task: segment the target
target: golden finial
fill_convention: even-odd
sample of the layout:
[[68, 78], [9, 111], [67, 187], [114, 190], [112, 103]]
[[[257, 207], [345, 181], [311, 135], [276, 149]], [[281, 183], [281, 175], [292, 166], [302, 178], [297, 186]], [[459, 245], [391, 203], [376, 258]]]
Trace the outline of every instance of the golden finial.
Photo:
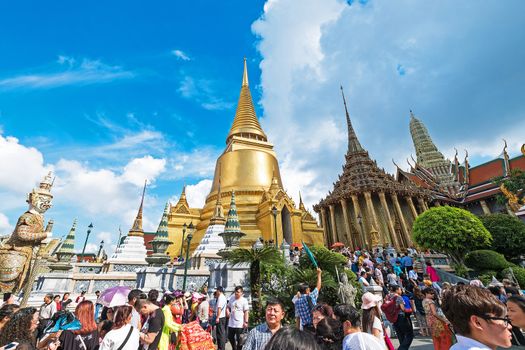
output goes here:
[[244, 59], [244, 68], [243, 75], [242, 86], [249, 86], [248, 81], [247, 63], [247, 60], [245, 56]]

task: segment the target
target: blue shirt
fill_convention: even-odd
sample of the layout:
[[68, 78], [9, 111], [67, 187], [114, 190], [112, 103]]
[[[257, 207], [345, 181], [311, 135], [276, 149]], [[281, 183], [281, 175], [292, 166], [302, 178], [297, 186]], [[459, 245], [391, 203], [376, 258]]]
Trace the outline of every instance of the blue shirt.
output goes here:
[[[304, 326], [312, 325], [313, 321], [312, 320], [312, 310], [308, 307], [307, 294], [304, 294], [296, 301], [295, 306], [295, 318], [299, 317], [301, 320], [301, 324]], [[309, 295], [311, 299], [314, 306], [316, 305], [319, 292], [316, 287]]]
[[401, 258], [401, 265], [404, 267], [411, 267], [413, 266], [413, 262], [412, 258], [408, 256], [405, 256]]
[[273, 334], [268, 327], [266, 322], [259, 325], [254, 328], [249, 332], [242, 350], [263, 350], [267, 343], [271, 338]]

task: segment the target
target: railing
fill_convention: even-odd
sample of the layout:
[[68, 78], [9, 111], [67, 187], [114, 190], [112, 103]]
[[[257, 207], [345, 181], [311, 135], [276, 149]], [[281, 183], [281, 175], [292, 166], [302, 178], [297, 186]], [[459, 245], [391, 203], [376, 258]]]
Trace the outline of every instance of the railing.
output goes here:
[[468, 285], [470, 281], [467, 279], [456, 275], [450, 272], [445, 271], [439, 268], [435, 268], [439, 276], [440, 280], [441, 283], [446, 282], [453, 284], [457, 284], [458, 282], [462, 282]]

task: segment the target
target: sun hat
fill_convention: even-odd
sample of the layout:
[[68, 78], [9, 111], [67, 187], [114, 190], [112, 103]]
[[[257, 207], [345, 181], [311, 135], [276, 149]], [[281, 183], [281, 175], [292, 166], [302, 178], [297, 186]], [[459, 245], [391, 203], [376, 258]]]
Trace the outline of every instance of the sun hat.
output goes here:
[[184, 296], [184, 293], [180, 290], [176, 290], [173, 292], [173, 296], [176, 298], [179, 298]]
[[362, 304], [361, 308], [365, 310], [372, 308], [378, 305], [378, 304], [382, 299], [381, 297], [370, 292], [367, 292], [362, 295]]

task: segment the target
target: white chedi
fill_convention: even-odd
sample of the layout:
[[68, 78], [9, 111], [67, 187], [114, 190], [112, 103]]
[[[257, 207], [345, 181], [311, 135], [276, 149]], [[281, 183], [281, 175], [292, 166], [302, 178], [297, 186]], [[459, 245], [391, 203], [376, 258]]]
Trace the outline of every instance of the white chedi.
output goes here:
[[193, 254], [193, 257], [205, 256], [208, 257], [217, 255], [220, 250], [225, 248], [225, 244], [223, 238], [218, 234], [224, 232], [225, 224], [216, 224], [214, 225], [210, 225], [207, 229], [204, 236], [200, 242], [199, 246], [196, 249]]
[[116, 249], [114, 253], [111, 257], [108, 262], [113, 263], [128, 263], [143, 264], [147, 264], [145, 259], [147, 255], [146, 246], [145, 247], [144, 237], [138, 236], [126, 236], [124, 239], [122, 244]]

